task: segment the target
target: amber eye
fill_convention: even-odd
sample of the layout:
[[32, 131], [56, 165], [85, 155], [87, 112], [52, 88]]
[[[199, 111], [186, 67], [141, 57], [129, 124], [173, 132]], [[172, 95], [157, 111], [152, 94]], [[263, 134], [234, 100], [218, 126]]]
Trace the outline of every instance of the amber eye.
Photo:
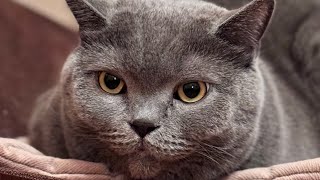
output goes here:
[[207, 91], [207, 87], [206, 83], [198, 81], [199, 82], [192, 82], [184, 84], [178, 87], [178, 91], [177, 94], [180, 100], [187, 103], [194, 103], [199, 101], [206, 95]]
[[105, 73], [107, 72], [101, 72], [99, 76], [99, 83], [102, 89], [108, 93], [116, 95], [117, 94], [119, 94], [124, 91], [125, 85], [124, 81], [117, 77], [113, 75], [109, 74]]

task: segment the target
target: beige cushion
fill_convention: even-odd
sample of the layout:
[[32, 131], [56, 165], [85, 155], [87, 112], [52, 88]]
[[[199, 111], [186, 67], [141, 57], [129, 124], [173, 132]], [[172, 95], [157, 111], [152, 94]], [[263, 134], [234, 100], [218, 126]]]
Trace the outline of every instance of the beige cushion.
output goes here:
[[12, 139], [6, 139], [0, 138], [0, 174], [9, 175], [13, 177], [22, 177], [26, 179], [32, 178], [43, 179], [56, 179], [79, 180], [96, 180], [121, 179], [121, 176], [115, 176], [110, 173], [104, 165], [100, 164], [87, 162], [76, 160], [65, 160], [57, 158], [46, 156], [30, 146], [20, 141]]
[[[26, 179], [30, 178], [45, 179], [55, 179], [78, 180], [119, 180], [124, 178], [118, 174], [118, 176], [110, 173], [106, 167], [102, 164], [81, 161], [69, 159], [62, 159], [46, 156], [41, 153], [30, 146], [18, 140], [0, 138], [0, 178], [1, 180], [1, 174], [12, 177], [22, 177]], [[228, 177], [224, 178], [224, 180], [272, 180], [316, 180], [320, 179], [320, 158], [318, 159], [313, 159], [304, 161], [285, 164], [269, 167], [252, 169], [236, 172]]]

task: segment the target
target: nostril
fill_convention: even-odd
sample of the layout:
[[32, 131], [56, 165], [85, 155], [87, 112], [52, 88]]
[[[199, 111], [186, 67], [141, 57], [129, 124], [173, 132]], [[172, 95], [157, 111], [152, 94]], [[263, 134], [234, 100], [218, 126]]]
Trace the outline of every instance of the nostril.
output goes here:
[[144, 137], [158, 128], [160, 127], [158, 125], [157, 127], [154, 123], [148, 122], [144, 120], [136, 120], [131, 123], [130, 124], [131, 128], [142, 138], [144, 138]]
[[148, 129], [147, 127], [147, 132], [151, 132], [155, 130], [156, 129], [158, 128], [156, 127], [149, 127]]

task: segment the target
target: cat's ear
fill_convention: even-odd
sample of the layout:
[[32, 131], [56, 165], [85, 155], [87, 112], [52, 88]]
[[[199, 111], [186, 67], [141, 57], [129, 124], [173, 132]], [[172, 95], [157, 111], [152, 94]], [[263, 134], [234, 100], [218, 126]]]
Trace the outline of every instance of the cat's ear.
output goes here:
[[76, 19], [79, 25], [79, 27], [80, 33], [87, 32], [97, 31], [105, 27], [106, 21], [106, 19], [104, 15], [99, 11], [99, 7], [94, 7], [97, 6], [97, 0], [66, 0], [67, 3], [72, 12]]
[[240, 9], [235, 11], [232, 15], [219, 26], [217, 32], [216, 30], [216, 35], [220, 38], [232, 44], [250, 47], [251, 48], [256, 48], [259, 44], [260, 41], [267, 27], [272, 16], [275, 4], [274, 0], [254, 0], [254, 1]]

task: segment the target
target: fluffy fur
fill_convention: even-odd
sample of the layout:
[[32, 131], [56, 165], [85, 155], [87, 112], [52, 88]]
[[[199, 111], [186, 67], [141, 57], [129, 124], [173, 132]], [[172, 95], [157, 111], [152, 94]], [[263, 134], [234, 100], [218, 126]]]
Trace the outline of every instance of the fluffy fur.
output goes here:
[[[273, 0], [257, 0], [239, 9], [231, 11], [207, 2], [191, 0], [66, 0], [80, 25], [81, 44], [70, 57], [63, 68], [60, 81], [56, 86], [41, 97], [33, 114], [30, 132], [32, 144], [46, 154], [66, 158], [72, 158], [105, 163], [113, 172], [123, 174], [129, 179], [214, 179], [238, 169], [268, 165], [305, 159], [320, 156], [320, 146], [319, 139], [320, 127], [315, 126], [319, 120], [319, 114], [316, 107], [309, 101], [286, 80], [275, 73], [275, 68], [270, 62], [261, 60], [258, 56], [259, 43], [271, 17], [274, 5]], [[196, 80], [204, 81], [211, 85], [205, 99], [193, 104], [186, 104], [173, 98], [176, 87], [182, 83]], [[100, 89], [98, 83], [98, 75], [102, 70], [123, 78], [127, 86], [127, 94], [110, 95]], [[138, 119], [143, 119], [160, 127], [142, 139], [131, 129], [129, 123]], [[139, 150], [143, 142], [144, 150]]]
[[[320, 14], [320, 1], [316, 0], [301, 1], [295, 0], [278, 0], [273, 19], [262, 41], [262, 46], [260, 56], [270, 63], [279, 78], [284, 78], [290, 82], [290, 86], [298, 91], [306, 100], [310, 102], [319, 109], [320, 107], [320, 90], [320, 67], [319, 63], [320, 53], [319, 49], [320, 45], [320, 26], [319, 22]], [[231, 0], [206, 0], [212, 2], [213, 2], [228, 8], [235, 8], [251, 1], [252, 0], [239, 0], [235, 1]]]

